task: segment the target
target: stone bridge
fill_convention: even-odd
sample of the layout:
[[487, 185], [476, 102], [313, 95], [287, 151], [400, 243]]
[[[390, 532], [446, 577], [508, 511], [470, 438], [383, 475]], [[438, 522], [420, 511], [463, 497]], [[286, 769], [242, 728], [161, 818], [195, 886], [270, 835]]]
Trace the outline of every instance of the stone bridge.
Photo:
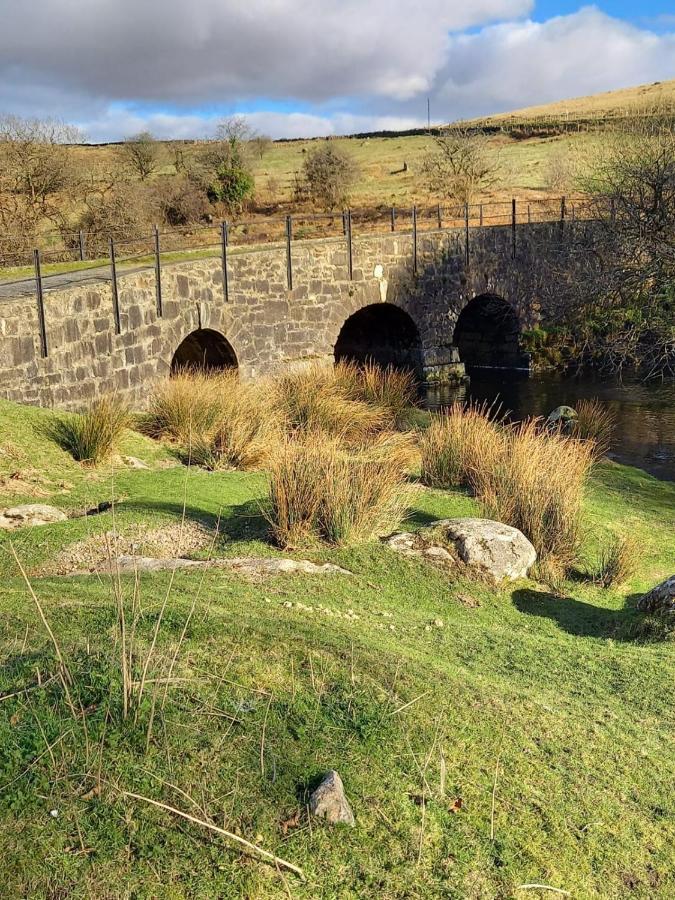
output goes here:
[[463, 229], [442, 229], [418, 233], [416, 243], [411, 233], [400, 232], [353, 237], [350, 254], [345, 238], [295, 241], [291, 249], [292, 285], [289, 289], [287, 249], [279, 245], [230, 249], [227, 262], [227, 298], [221, 257], [192, 259], [161, 266], [161, 310], [158, 306], [155, 267], [118, 273], [117, 318], [114, 313], [114, 293], [111, 278], [102, 272], [44, 291], [44, 343], [35, 291], [9, 297], [6, 286], [0, 294], [0, 397], [35, 404], [75, 409], [91, 398], [115, 390], [142, 408], [152, 384], [182, 365], [237, 366], [246, 379], [313, 360], [366, 359], [414, 368], [427, 380], [451, 380], [461, 376], [464, 363], [510, 367], [528, 365], [519, 347], [520, 330], [535, 325], [542, 313], [542, 284], [552, 277], [540, 247], [555, 238], [554, 224], [520, 225], [516, 236], [510, 227], [471, 229], [468, 254]]

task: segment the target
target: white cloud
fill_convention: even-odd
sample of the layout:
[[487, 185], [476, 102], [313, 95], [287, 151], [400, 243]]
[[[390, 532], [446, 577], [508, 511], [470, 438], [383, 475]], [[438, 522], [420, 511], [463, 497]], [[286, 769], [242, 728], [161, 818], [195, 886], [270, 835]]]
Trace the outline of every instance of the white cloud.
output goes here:
[[501, 24], [488, 27], [475, 34], [454, 36], [450, 40], [447, 63], [438, 75], [435, 96], [447, 119], [512, 109], [675, 77], [675, 34], [656, 34], [605, 15], [594, 7], [587, 7], [574, 14], [554, 18], [542, 23], [529, 21]]
[[32, 81], [57, 82], [79, 90], [85, 87], [92, 96], [189, 104], [232, 100], [261, 95], [319, 101], [338, 96], [364, 94], [406, 98], [427, 88], [444, 60], [449, 32], [525, 14], [531, 9], [533, 0], [466, 0], [462, 4], [445, 0], [223, 0], [91, 0], [0, 0], [0, 78], [13, 72]]

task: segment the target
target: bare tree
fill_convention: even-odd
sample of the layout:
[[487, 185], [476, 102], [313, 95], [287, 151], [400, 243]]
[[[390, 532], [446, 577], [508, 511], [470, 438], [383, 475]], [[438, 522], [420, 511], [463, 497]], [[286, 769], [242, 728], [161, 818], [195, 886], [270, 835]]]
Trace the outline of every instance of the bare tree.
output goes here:
[[308, 199], [328, 209], [332, 210], [347, 203], [352, 188], [359, 175], [359, 169], [353, 158], [341, 148], [332, 142], [328, 142], [306, 154], [301, 175], [296, 180], [296, 200]]
[[563, 278], [559, 279], [555, 290], [559, 296], [558, 323], [571, 333], [578, 357], [612, 373], [635, 369], [647, 377], [675, 375], [675, 136], [670, 118], [641, 117], [619, 132], [605, 135], [579, 184], [590, 195], [593, 224], [580, 230], [581, 237], [571, 243], [570, 251], [575, 253], [577, 276], [562, 290]]
[[46, 220], [58, 225], [63, 222], [63, 195], [73, 191], [79, 180], [72, 153], [68, 145], [82, 139], [76, 128], [56, 120], [25, 119], [13, 116], [0, 117], [0, 243], [4, 252], [22, 252], [34, 245], [38, 228]]
[[122, 145], [122, 151], [129, 166], [141, 180], [147, 180], [158, 167], [161, 148], [160, 144], [149, 131], [144, 131], [135, 135], [127, 137]]
[[459, 204], [470, 204], [477, 194], [494, 186], [499, 181], [500, 167], [499, 155], [491, 145], [487, 136], [474, 133], [460, 128], [452, 128], [440, 133], [434, 140], [434, 149], [425, 156], [422, 165], [422, 175], [426, 186], [430, 193], [437, 197], [445, 197]]
[[259, 134], [252, 138], [251, 143], [254, 150], [260, 160], [262, 160], [264, 156], [271, 148], [273, 144], [272, 138], [267, 135]]

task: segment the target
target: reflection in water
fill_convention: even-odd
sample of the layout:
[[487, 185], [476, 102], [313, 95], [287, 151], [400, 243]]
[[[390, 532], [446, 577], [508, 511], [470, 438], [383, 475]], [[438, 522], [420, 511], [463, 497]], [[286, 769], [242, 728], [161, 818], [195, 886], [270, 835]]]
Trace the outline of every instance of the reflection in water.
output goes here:
[[577, 400], [596, 398], [612, 409], [617, 422], [611, 457], [617, 461], [642, 468], [659, 478], [675, 480], [675, 382], [646, 384], [641, 382], [602, 380], [587, 376], [570, 377], [548, 372], [531, 374], [519, 371], [476, 369], [470, 372], [471, 382], [468, 387], [429, 386], [426, 391], [425, 406], [430, 409], [441, 409], [456, 400], [498, 401], [512, 420], [530, 416], [546, 416], [556, 407], [562, 404], [573, 406]]

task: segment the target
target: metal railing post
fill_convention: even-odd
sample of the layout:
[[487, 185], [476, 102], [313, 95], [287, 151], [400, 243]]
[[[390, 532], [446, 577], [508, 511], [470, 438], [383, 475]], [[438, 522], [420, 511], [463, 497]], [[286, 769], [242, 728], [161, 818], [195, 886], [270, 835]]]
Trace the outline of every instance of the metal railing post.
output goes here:
[[156, 224], [153, 229], [155, 264], [156, 294], [156, 309], [158, 317], [162, 317], [163, 313], [161, 274], [161, 261], [160, 234], [158, 226]]
[[438, 229], [441, 230], [442, 228], [442, 210], [440, 202], [437, 206], [437, 215]]
[[111, 271], [111, 282], [113, 306], [113, 311], [115, 334], [121, 334], [121, 326], [119, 302], [117, 276], [114, 240], [111, 236], [109, 239], [109, 248]]
[[464, 208], [464, 221], [465, 243], [465, 263], [468, 267], [470, 260], [469, 233], [469, 207], [468, 203], [465, 203]]
[[40, 252], [38, 248], [33, 251], [34, 257], [38, 320], [40, 347], [41, 356], [45, 359], [48, 355], [48, 348], [46, 326], [43, 289], [41, 271], [41, 267]]
[[286, 221], [286, 240], [287, 284], [288, 291], [293, 290], [292, 254], [291, 248], [292, 238], [292, 216], [287, 214]]
[[560, 235], [561, 239], [563, 238], [566, 213], [566, 198], [561, 196], [560, 211]]
[[391, 208], [391, 230], [393, 233], [396, 229], [396, 209], [393, 205]]
[[352, 221], [351, 210], [348, 208], [346, 212], [346, 226], [347, 246], [348, 272], [349, 280], [353, 280], [353, 254], [352, 231]]
[[512, 200], [511, 221], [512, 243], [512, 258], [515, 259], [516, 257], [517, 244], [516, 243], [516, 214], [517, 216], [516, 207], [516, 200], [514, 197]]
[[224, 302], [229, 303], [229, 277], [228, 270], [227, 251], [229, 239], [228, 230], [228, 225], [227, 221], [222, 221], [220, 227], [222, 279]]
[[479, 226], [482, 230], [484, 224], [483, 207], [483, 203], [479, 203]]
[[412, 219], [413, 241], [413, 273], [417, 275], [418, 267], [418, 247], [417, 224], [417, 207], [413, 204], [412, 211]]
[[84, 261], [86, 259], [85, 238], [84, 234], [81, 229], [78, 233], [79, 255], [80, 261]]

